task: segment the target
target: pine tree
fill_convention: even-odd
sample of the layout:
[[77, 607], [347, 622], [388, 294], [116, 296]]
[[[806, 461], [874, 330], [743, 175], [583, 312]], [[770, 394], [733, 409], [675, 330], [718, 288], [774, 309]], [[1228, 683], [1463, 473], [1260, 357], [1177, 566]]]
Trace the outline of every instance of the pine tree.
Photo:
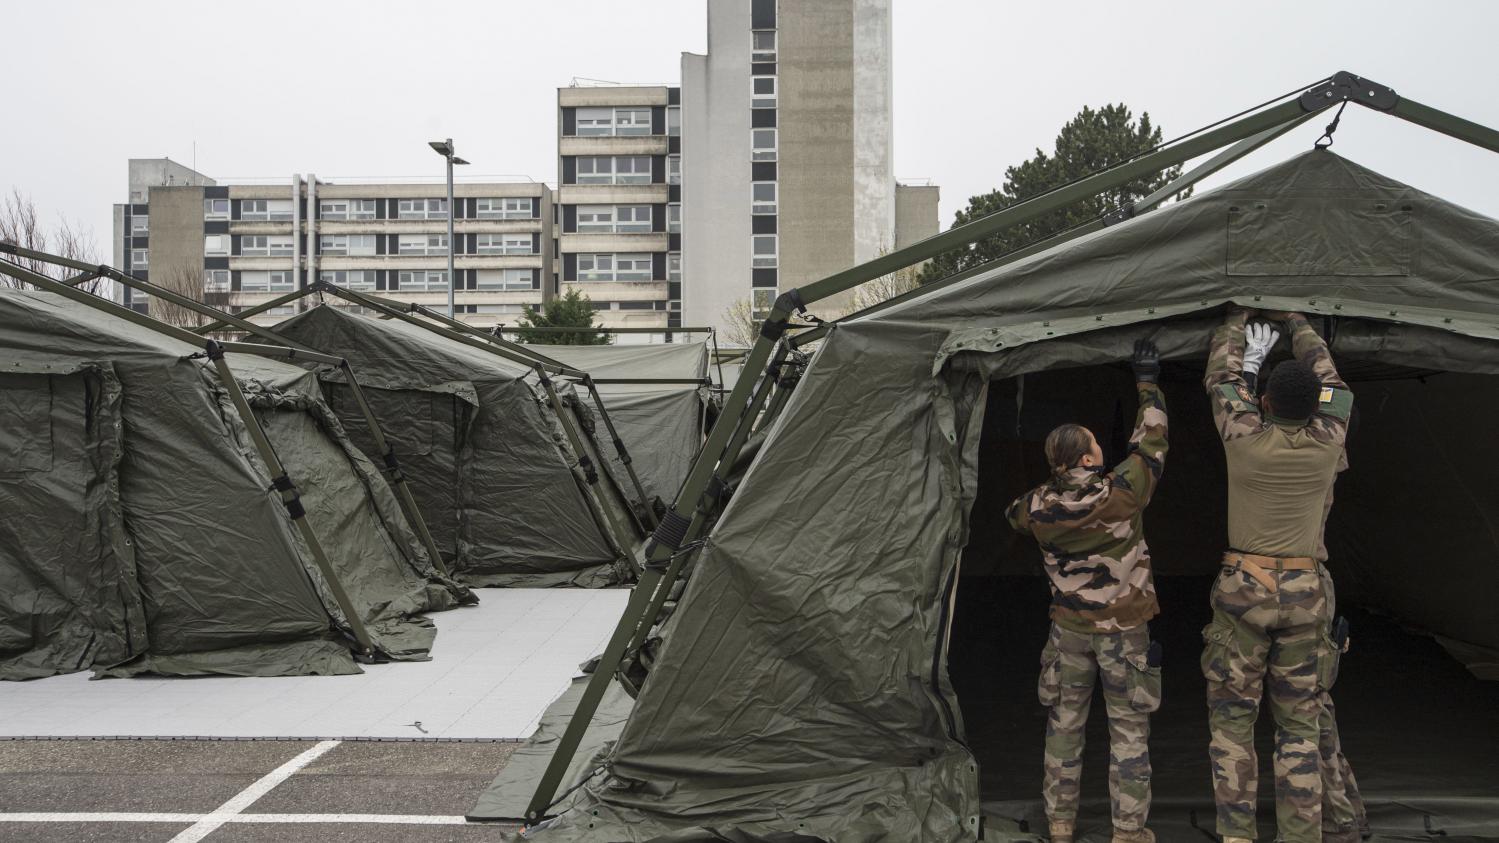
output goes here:
[[549, 300], [538, 310], [528, 310], [523, 316], [516, 335], [519, 342], [533, 344], [576, 345], [600, 345], [609, 343], [609, 334], [595, 331], [561, 332], [524, 330], [529, 327], [589, 328], [594, 326], [594, 311], [590, 299], [574, 288], [563, 295]]

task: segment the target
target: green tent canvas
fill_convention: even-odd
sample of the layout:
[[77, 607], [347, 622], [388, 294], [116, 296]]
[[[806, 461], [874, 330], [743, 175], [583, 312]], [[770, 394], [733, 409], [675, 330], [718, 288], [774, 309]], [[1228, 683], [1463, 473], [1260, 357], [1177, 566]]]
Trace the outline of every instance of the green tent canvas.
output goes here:
[[[693, 380], [697, 384], [625, 383], [601, 383], [596, 386], [640, 477], [648, 499], [659, 498], [670, 502], [684, 479], [702, 442], [703, 416], [707, 400], [708, 346], [704, 341], [655, 344], [576, 346], [549, 345], [538, 348], [549, 356], [603, 380]], [[612, 445], [605, 447], [617, 474], [624, 477], [618, 455]]]
[[[199, 349], [53, 294], [14, 290], [0, 293], [0, 512], [0, 678], [21, 679], [93, 668], [109, 676], [140, 673], [266, 675], [357, 673], [343, 630], [347, 627], [300, 536], [287, 516], [244, 426], [208, 362], [190, 358]], [[467, 589], [435, 572], [379, 471], [351, 444], [310, 371], [238, 353], [229, 360], [245, 395], [293, 479], [338, 577], [382, 654], [395, 659], [426, 659], [436, 631], [420, 614], [474, 600]]]
[[[305, 346], [349, 359], [378, 419], [390, 419], [384, 431], [395, 446], [423, 517], [454, 575], [473, 585], [524, 587], [568, 585], [607, 587], [630, 576], [625, 554], [610, 541], [608, 515], [621, 524], [631, 524], [628, 505], [614, 474], [606, 471], [592, 488], [570, 468], [577, 459], [548, 400], [534, 382], [533, 370], [408, 323], [361, 315], [323, 304], [277, 324], [274, 331]], [[379, 459], [340, 373], [332, 372], [324, 380], [330, 399], [346, 427], [371, 458]], [[554, 380], [569, 410], [591, 428], [591, 417], [565, 382]], [[595, 444], [584, 442], [596, 462]]]
[[[828, 336], [707, 541], [629, 720], [597, 761], [607, 762], [552, 809], [560, 815], [530, 832], [540, 840], [972, 840], [978, 834], [987, 772], [970, 741], [977, 729], [950, 675], [950, 656], [976, 622], [952, 616], [969, 576], [1035, 569], [1034, 550], [996, 524], [1008, 498], [1042, 479], [1039, 440], [1051, 420], [1096, 419], [1107, 429], [1134, 339], [1151, 335], [1167, 360], [1174, 449], [1147, 527], [1159, 576], [1215, 574], [1225, 535], [1220, 448], [1207, 424], [1199, 380], [1210, 331], [1228, 303], [1307, 311], [1326, 336], [1358, 399], [1361, 415], [1329, 528], [1330, 565], [1343, 593], [1435, 636], [1477, 671], [1492, 669], [1499, 642], [1493, 607], [1499, 602], [1496, 459], [1488, 443], [1499, 364], [1499, 223], [1320, 150], [909, 302], [842, 324]], [[1465, 779], [1461, 763], [1433, 758], [1443, 777], [1425, 796], [1482, 809], [1471, 834], [1499, 834], [1486, 759], [1493, 757], [1491, 708], [1462, 731], [1483, 756]], [[1419, 717], [1381, 731], [1416, 757], [1429, 747], [1418, 729], [1439, 727]], [[1403, 662], [1381, 666], [1411, 685], [1437, 667]], [[1034, 667], [994, 680], [1034, 697]], [[503, 816], [515, 809], [485, 799], [471, 812], [475, 818]], [[1482, 702], [1491, 687], [1474, 680], [1464, 693]], [[1194, 674], [1190, 640], [1184, 654], [1183, 682]], [[976, 619], [999, 635], [1004, 615]], [[1194, 794], [1212, 804], [1205, 777]], [[1206, 585], [1189, 605], [1206, 604]]]

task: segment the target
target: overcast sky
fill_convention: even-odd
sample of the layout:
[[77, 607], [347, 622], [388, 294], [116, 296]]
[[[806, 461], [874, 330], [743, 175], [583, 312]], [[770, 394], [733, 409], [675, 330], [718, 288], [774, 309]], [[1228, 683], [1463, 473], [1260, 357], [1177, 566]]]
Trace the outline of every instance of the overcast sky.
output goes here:
[[[111, 204], [126, 198], [127, 158], [168, 156], [223, 181], [239, 177], [440, 176], [440, 163], [425, 141], [452, 135], [472, 175], [515, 174], [556, 182], [555, 89], [578, 77], [627, 82], [678, 82], [680, 53], [705, 51], [706, 0], [554, 0], [522, 2], [280, 2], [47, 2], [8, 4], [0, 62], [7, 98], [0, 138], [0, 188], [19, 187], [51, 218], [64, 214], [91, 227], [107, 260]], [[1499, 65], [1492, 48], [1499, 4], [1472, 2], [1025, 3], [990, 0], [894, 0], [895, 167], [900, 178], [930, 178], [941, 186], [943, 226], [971, 195], [996, 188], [1006, 167], [1051, 144], [1058, 127], [1083, 106], [1119, 101], [1151, 114], [1170, 138], [1344, 68], [1427, 104], [1499, 128]], [[1499, 157], [1364, 109], [1351, 109], [1343, 120], [1335, 150], [1368, 166], [1490, 215], [1499, 216]], [[1268, 147], [1209, 184], [1263, 167], [1310, 147], [1325, 121], [1318, 120]]]

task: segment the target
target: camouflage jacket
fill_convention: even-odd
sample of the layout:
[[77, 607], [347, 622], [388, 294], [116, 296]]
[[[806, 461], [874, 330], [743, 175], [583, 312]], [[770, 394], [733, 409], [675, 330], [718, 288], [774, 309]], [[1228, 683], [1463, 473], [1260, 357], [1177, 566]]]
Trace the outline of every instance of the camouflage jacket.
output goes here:
[[1229, 548], [1268, 556], [1326, 558], [1321, 539], [1336, 473], [1347, 465], [1343, 449], [1354, 396], [1338, 374], [1326, 344], [1304, 317], [1296, 316], [1289, 323], [1293, 354], [1318, 375], [1324, 388], [1318, 410], [1308, 421], [1291, 421], [1263, 415], [1243, 371], [1247, 311], [1236, 308], [1214, 334], [1204, 383], [1212, 403], [1215, 422], [1224, 443], [1229, 478], [1228, 513]]
[[1007, 519], [1017, 531], [1032, 534], [1039, 543], [1053, 595], [1051, 617], [1061, 627], [1084, 633], [1125, 631], [1145, 623], [1159, 612], [1147, 545], [1143, 534], [1142, 515], [1160, 481], [1168, 448], [1166, 405], [1157, 384], [1139, 383], [1139, 407], [1127, 457], [1110, 471], [1102, 467], [1075, 468], [1056, 476], [1016, 499], [1007, 510]]

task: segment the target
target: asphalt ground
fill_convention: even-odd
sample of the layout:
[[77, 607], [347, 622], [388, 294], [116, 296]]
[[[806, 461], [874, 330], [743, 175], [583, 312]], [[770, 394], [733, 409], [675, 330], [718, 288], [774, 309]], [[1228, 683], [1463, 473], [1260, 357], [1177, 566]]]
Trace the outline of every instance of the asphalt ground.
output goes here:
[[[385, 742], [122, 740], [0, 740], [0, 841], [213, 841], [500, 841], [517, 830], [516, 826], [462, 823], [462, 817], [519, 744], [512, 742]], [[4, 815], [24, 815], [30, 822], [8, 821]]]

